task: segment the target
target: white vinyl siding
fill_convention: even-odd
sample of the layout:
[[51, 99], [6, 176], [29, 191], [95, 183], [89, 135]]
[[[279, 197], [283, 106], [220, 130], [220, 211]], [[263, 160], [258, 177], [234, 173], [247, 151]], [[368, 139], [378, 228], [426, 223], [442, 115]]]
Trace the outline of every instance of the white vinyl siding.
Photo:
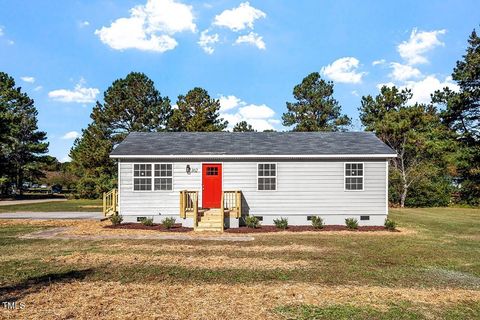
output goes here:
[[[297, 216], [304, 216], [304, 223], [308, 223], [305, 216], [318, 215], [329, 217], [338, 217], [338, 224], [344, 224], [344, 218], [352, 215], [371, 215], [371, 224], [376, 214], [383, 223], [386, 214], [387, 192], [387, 166], [385, 160], [375, 160], [359, 159], [363, 164], [363, 192], [345, 192], [345, 162], [354, 163], [343, 160], [276, 160], [276, 192], [258, 191], [258, 163], [272, 163], [256, 159], [251, 161], [247, 160], [226, 160], [222, 161], [223, 190], [242, 190], [244, 212], [264, 217], [264, 225], [271, 216], [289, 217], [289, 223], [293, 225]], [[133, 192], [134, 178], [132, 174], [134, 164], [142, 163], [141, 159], [121, 160], [119, 165], [120, 201], [121, 215], [132, 216], [170, 215], [178, 218], [179, 210], [179, 191], [184, 190], [199, 191], [199, 205], [202, 205], [202, 160], [172, 161], [172, 191], [153, 190], [146, 192]], [[143, 159], [143, 163], [156, 163], [154, 159]], [[186, 165], [191, 165], [192, 170], [190, 174], [186, 172]], [[210, 163], [211, 159], [204, 162]]]

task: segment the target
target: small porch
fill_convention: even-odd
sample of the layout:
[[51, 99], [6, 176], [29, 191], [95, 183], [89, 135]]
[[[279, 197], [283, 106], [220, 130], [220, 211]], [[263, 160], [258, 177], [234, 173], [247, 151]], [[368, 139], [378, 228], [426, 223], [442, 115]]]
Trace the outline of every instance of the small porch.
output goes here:
[[[225, 227], [225, 219], [230, 218], [239, 219], [242, 214], [242, 194], [241, 190], [221, 191], [220, 208], [203, 208], [199, 206], [199, 191], [183, 190], [179, 192], [179, 215], [181, 219], [192, 218], [193, 222], [193, 227], [195, 231], [224, 231]], [[106, 219], [118, 212], [118, 189], [114, 189], [103, 194], [103, 208], [102, 213]]]
[[194, 230], [199, 231], [223, 231], [225, 227], [225, 218], [233, 218], [240, 219], [242, 212], [242, 194], [240, 190], [225, 191], [221, 191], [220, 208], [203, 208], [199, 207], [199, 195], [198, 191], [182, 190], [184, 191], [180, 191], [180, 219], [192, 218]]

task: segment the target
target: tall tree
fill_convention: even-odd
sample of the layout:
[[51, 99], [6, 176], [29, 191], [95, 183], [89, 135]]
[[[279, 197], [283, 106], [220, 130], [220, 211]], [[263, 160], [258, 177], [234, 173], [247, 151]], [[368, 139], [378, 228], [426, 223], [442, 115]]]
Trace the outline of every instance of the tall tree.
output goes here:
[[384, 86], [376, 97], [368, 96], [361, 97], [360, 118], [366, 130], [375, 132], [379, 138], [397, 152], [398, 156], [391, 161], [392, 166], [390, 175], [393, 188], [390, 192], [398, 194], [400, 207], [404, 207], [407, 200], [407, 196], [411, 187], [427, 181], [433, 177], [437, 177], [445, 171], [448, 162], [444, 160], [453, 148], [451, 141], [445, 128], [441, 123], [436, 109], [430, 105], [416, 104], [408, 105], [408, 101], [413, 96], [409, 90], [400, 91], [395, 87], [391, 88]]
[[89, 198], [98, 197], [102, 192], [114, 187], [116, 172], [114, 162], [108, 157], [115, 145], [124, 139], [129, 132], [136, 131], [149, 132], [167, 130], [167, 124], [172, 112], [169, 98], [161, 96], [160, 92], [156, 89], [153, 82], [145, 74], [133, 72], [122, 79], [117, 80], [104, 92], [104, 103], [97, 102], [91, 114], [92, 123], [82, 132], [82, 136], [76, 140], [70, 152], [70, 156], [72, 160], [70, 168], [80, 179], [77, 184], [77, 196]]
[[227, 127], [228, 122], [221, 118], [219, 112], [220, 108], [220, 104], [219, 100], [211, 98], [206, 90], [202, 88], [196, 87], [188, 92], [186, 95], [179, 95], [177, 103], [177, 108], [174, 110], [169, 122], [170, 129], [174, 131], [204, 132], [221, 131]]
[[433, 102], [443, 106], [444, 110], [441, 114], [442, 121], [457, 135], [457, 139], [463, 148], [458, 158], [457, 179], [460, 185], [460, 191], [461, 201], [474, 205], [480, 205], [480, 38], [474, 29], [469, 38], [466, 53], [463, 57], [463, 60], [457, 61], [456, 66], [453, 71], [452, 77], [457, 83], [459, 87], [458, 93], [448, 88], [435, 92], [432, 98]]
[[104, 103], [97, 102], [91, 115], [93, 122], [98, 126], [106, 130], [109, 136], [116, 143], [122, 140], [129, 132], [136, 131], [165, 131], [167, 128], [167, 124], [172, 112], [171, 104], [168, 97], [162, 97], [160, 93], [154, 86], [154, 82], [143, 73], [131, 72], [123, 79], [115, 80], [109, 88], [104, 92]]
[[15, 80], [6, 73], [0, 72], [0, 164], [1, 178], [3, 186], [2, 191], [6, 193], [10, 186], [15, 186], [17, 192], [21, 193], [21, 190], [25, 177], [36, 177], [41, 175], [39, 167], [45, 160], [44, 154], [48, 152], [48, 144], [46, 141], [46, 133], [38, 130], [37, 119], [38, 112], [34, 105], [34, 101], [26, 93], [22, 93], [20, 87], [15, 87]]
[[246, 121], [239, 121], [233, 128], [233, 132], [255, 132], [255, 131], [251, 124], [250, 124]]
[[333, 82], [328, 82], [322, 79], [318, 71], [310, 74], [302, 80], [302, 83], [295, 86], [293, 92], [294, 98], [298, 101], [286, 103], [288, 111], [282, 116], [284, 126], [294, 126], [292, 131], [344, 131], [351, 123], [351, 119], [346, 115], [341, 115], [341, 107], [338, 101], [333, 98], [334, 87]]
[[76, 186], [76, 196], [79, 198], [96, 198], [104, 192], [109, 190], [115, 186], [115, 179], [116, 173], [114, 160], [110, 159], [109, 155], [113, 149], [114, 142], [107, 132], [93, 122], [86, 129], [82, 130], [82, 136], [76, 139], [70, 152], [70, 156], [72, 160], [69, 168], [71, 172], [75, 174], [78, 178]]

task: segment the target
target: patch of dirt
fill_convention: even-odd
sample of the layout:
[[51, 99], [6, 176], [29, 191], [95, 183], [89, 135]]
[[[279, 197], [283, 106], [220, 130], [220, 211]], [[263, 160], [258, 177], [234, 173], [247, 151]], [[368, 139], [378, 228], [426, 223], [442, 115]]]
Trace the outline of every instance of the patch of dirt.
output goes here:
[[114, 229], [147, 230], [153, 230], [165, 232], [189, 232], [193, 231], [193, 228], [184, 227], [183, 228], [181, 224], [176, 224], [170, 229], [165, 228], [163, 225], [159, 224], [155, 224], [151, 226], [147, 226], [140, 223], [123, 223], [119, 225], [107, 225], [103, 228]]
[[213, 284], [188, 284], [168, 285], [160, 283], [131, 283], [123, 284], [119, 282], [87, 282], [76, 281], [68, 283], [59, 283], [53, 284], [39, 291], [28, 293], [20, 300], [27, 306], [22, 310], [0, 310], [1, 318], [58, 319], [169, 319], [175, 320], [184, 319], [245, 319], [258, 320], [282, 319], [271, 311], [277, 306], [304, 304], [323, 306], [335, 304], [348, 304], [356, 306], [368, 306], [381, 308], [390, 303], [401, 301], [407, 301], [417, 304], [425, 303], [432, 308], [443, 308], [447, 305], [463, 302], [480, 302], [480, 291], [468, 290], [393, 288], [366, 286], [343, 286], [331, 287], [313, 284], [300, 284], [278, 283], [239, 285]]
[[[260, 233], [283, 232], [317, 232], [340, 231], [361, 232], [384, 231], [389, 231], [385, 227], [381, 226], [359, 226], [358, 229], [349, 229], [345, 226], [339, 225], [328, 225], [321, 229], [314, 228], [313, 226], [290, 226], [286, 229], [280, 229], [274, 226], [261, 226], [257, 228], [240, 227], [238, 228], [226, 229], [225, 232], [232, 233]], [[399, 232], [398, 230], [389, 232]]]
[[480, 290], [480, 277], [476, 276], [476, 275], [464, 272], [444, 269], [440, 268], [429, 268], [425, 270], [429, 274], [439, 280], [442, 280], [448, 283], [451, 283], [467, 285], [478, 287]]

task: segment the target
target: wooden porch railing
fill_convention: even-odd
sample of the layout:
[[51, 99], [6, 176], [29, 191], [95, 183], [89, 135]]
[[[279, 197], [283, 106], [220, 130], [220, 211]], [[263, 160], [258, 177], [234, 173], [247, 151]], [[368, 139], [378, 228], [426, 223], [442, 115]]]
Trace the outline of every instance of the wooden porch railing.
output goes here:
[[182, 190], [184, 191], [180, 191], [180, 218], [185, 218], [188, 216], [193, 215], [194, 221], [194, 227], [198, 227], [198, 191], [194, 191]]
[[234, 214], [236, 218], [240, 218], [241, 217], [242, 209], [242, 195], [241, 191], [237, 190], [233, 190], [235, 191], [223, 191], [222, 194], [222, 212], [224, 212], [224, 210], [228, 210], [229, 212]]
[[103, 213], [105, 217], [111, 215], [112, 215], [118, 212], [118, 191], [117, 189], [113, 189], [110, 191], [105, 193], [104, 191], [103, 196]]

